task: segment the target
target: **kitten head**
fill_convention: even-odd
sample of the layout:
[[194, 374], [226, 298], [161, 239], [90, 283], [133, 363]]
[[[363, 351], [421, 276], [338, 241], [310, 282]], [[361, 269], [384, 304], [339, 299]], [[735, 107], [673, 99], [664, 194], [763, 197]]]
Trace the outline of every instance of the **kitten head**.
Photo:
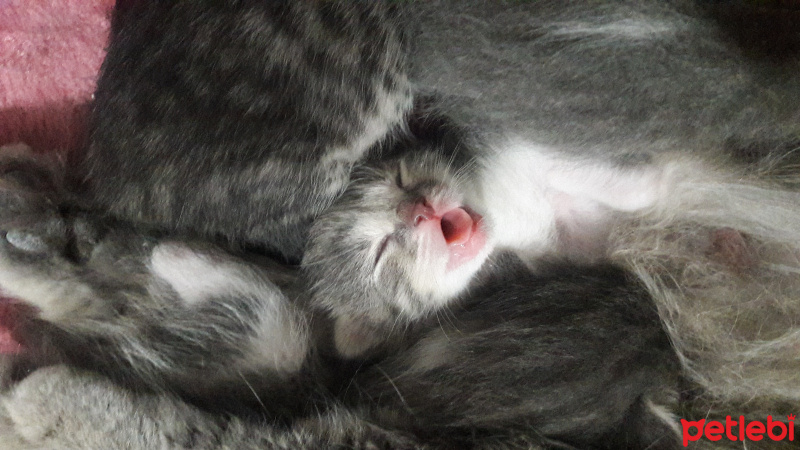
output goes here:
[[439, 308], [451, 301], [464, 289], [485, 260], [490, 250], [485, 223], [480, 214], [465, 204], [465, 187], [447, 162], [432, 152], [408, 154], [360, 169], [353, 174], [353, 181], [341, 198], [317, 220], [312, 230], [303, 265], [312, 283], [312, 293], [315, 304], [331, 312], [333, 318], [359, 322], [359, 326], [336, 324], [337, 346], [343, 327], [352, 335], [364, 334], [364, 324], [378, 324], [399, 319], [413, 320]]

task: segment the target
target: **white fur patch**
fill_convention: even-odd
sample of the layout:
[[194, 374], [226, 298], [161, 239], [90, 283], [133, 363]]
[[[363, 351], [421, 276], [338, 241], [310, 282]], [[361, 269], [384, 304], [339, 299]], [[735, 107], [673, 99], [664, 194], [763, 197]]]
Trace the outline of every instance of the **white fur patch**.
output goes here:
[[[675, 184], [674, 167], [653, 165], [634, 167], [620, 167], [604, 161], [582, 160], [561, 155], [555, 150], [525, 141], [513, 141], [486, 159], [482, 182], [483, 191], [478, 204], [491, 220], [492, 238], [497, 246], [517, 249], [530, 258], [561, 248], [576, 253], [596, 247], [591, 239], [604, 239], [613, 212], [637, 212], [659, 205], [660, 201], [669, 196], [671, 188]], [[565, 236], [570, 238], [560, 243], [558, 239]], [[560, 237], [559, 228], [568, 232]], [[573, 243], [577, 249], [569, 249]]]
[[487, 158], [481, 179], [482, 192], [475, 203], [489, 221], [490, 229], [490, 241], [501, 247], [534, 249], [542, 252], [554, 244], [556, 219], [554, 209], [548, 197], [548, 187], [546, 183], [546, 174], [552, 163], [545, 155], [543, 148], [529, 144], [522, 145], [510, 145]]
[[287, 305], [285, 297], [281, 296], [272, 296], [266, 299], [264, 310], [259, 314], [259, 322], [260, 326], [256, 336], [249, 343], [249, 348], [246, 354], [246, 360], [256, 362], [258, 367], [267, 367], [278, 372], [293, 373], [301, 369], [309, 349], [310, 341], [308, 326], [301, 316]]
[[251, 283], [241, 277], [241, 268], [225, 260], [212, 258], [211, 255], [196, 252], [187, 247], [174, 244], [161, 244], [152, 251], [150, 266], [151, 273], [169, 284], [182, 300], [189, 305], [195, 304], [215, 296], [231, 292], [248, 292], [252, 290]]
[[220, 254], [202, 253], [178, 244], [161, 244], [153, 250], [150, 263], [151, 273], [169, 284], [187, 306], [193, 306], [213, 298], [246, 295], [258, 306], [255, 317], [243, 317], [242, 321], [256, 321], [257, 335], [249, 341], [243, 364], [250, 369], [266, 368], [280, 372], [295, 372], [302, 366], [309, 348], [309, 333], [305, 322], [297, 311], [293, 309], [278, 287], [246, 265]]

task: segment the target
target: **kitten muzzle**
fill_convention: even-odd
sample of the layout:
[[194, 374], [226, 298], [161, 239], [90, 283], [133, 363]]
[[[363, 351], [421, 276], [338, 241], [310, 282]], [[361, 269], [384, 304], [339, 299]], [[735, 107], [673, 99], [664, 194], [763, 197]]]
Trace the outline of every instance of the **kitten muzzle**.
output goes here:
[[425, 199], [420, 199], [407, 211], [404, 218], [407, 224], [422, 233], [429, 233], [434, 240], [441, 241], [449, 256], [446, 270], [449, 271], [457, 268], [477, 256], [486, 244], [486, 235], [481, 216], [465, 206], [435, 208]]

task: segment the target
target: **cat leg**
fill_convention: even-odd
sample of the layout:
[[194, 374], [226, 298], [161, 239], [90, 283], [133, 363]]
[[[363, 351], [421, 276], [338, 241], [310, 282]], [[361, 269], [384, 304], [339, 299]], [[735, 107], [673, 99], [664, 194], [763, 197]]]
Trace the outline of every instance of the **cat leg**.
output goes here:
[[0, 447], [10, 450], [35, 449], [92, 448], [126, 448], [130, 449], [175, 448], [217, 449], [224, 422], [208, 416], [168, 395], [157, 396], [128, 392], [101, 377], [77, 372], [63, 366], [57, 366], [36, 371], [0, 397]]
[[[19, 245], [19, 240], [0, 240], [0, 284], [4, 293], [22, 304], [36, 308], [35, 317], [56, 328], [21, 330], [30, 334], [55, 332], [64, 334], [63, 350], [71, 361], [96, 369], [127, 376], [134, 374], [150, 385], [177, 384], [201, 390], [255, 373], [285, 375], [295, 373], [303, 366], [310, 346], [306, 320], [302, 313], [270, 279], [270, 272], [215, 249], [176, 242], [159, 244], [138, 234], [112, 230], [103, 236], [85, 261], [70, 260], [60, 246]], [[52, 242], [49, 228], [25, 230], [26, 239], [20, 241]], [[80, 349], [97, 347], [97, 351], [88, 354]]]
[[[268, 370], [280, 373], [293, 373], [299, 370], [305, 361], [310, 347], [309, 331], [306, 317], [269, 278], [270, 272], [265, 273], [261, 268], [246, 264], [219, 251], [199, 251], [183, 244], [166, 242], [158, 245], [153, 249], [148, 265], [149, 271], [155, 281], [150, 288], [160, 290], [164, 282], [187, 310], [187, 314], [205, 323], [199, 328], [207, 331], [198, 331], [198, 339], [205, 340], [201, 333], [206, 332], [216, 339], [236, 346], [243, 366], [237, 369], [249, 372]], [[207, 317], [195, 314], [207, 310]]]
[[60, 366], [38, 370], [0, 397], [0, 447], [9, 450], [82, 448], [125, 448], [130, 450], [169, 449], [217, 449], [222, 448], [255, 449], [384, 448], [421, 449], [425, 447], [407, 435], [376, 426], [361, 418], [359, 414], [336, 408], [299, 420], [288, 429], [274, 427], [267, 422], [210, 414], [199, 410], [168, 394], [155, 395], [125, 390], [101, 377]]
[[35, 299], [33, 305], [39, 308], [45, 317], [55, 321], [74, 312], [93, 308], [86, 301], [93, 296], [87, 287], [57, 276], [45, 278], [37, 276], [30, 268], [37, 265], [44, 271], [54, 270], [50, 256], [52, 248], [66, 248], [69, 240], [67, 225], [59, 213], [58, 204], [61, 193], [61, 172], [54, 161], [32, 153], [23, 143], [0, 148], [0, 228], [2, 235], [0, 242], [0, 293], [6, 297]]
[[[32, 162], [0, 177], [0, 288], [4, 296], [15, 298], [15, 304], [35, 308], [30, 328], [16, 331], [30, 336], [29, 342], [44, 341], [39, 334], [57, 334], [70, 361], [92, 368], [125, 376], [133, 374], [151, 385], [187, 385], [201, 390], [255, 373], [284, 375], [297, 372], [304, 363], [309, 347], [308, 328], [304, 316], [269, 278], [292, 279], [278, 264], [267, 268], [250, 264], [211, 246], [181, 242], [163, 242], [120, 224], [108, 225], [90, 217], [63, 212], [54, 189], [46, 188], [49, 170]], [[87, 353], [84, 348], [98, 349]]]

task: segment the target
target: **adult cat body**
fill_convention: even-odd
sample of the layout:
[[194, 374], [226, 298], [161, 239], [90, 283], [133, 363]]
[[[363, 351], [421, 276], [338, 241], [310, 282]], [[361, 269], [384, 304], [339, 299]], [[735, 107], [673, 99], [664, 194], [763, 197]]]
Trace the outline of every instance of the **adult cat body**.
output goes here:
[[[426, 316], [469, 290], [469, 274], [490, 251], [486, 245], [447, 279], [448, 239], [457, 246], [471, 224], [484, 224], [486, 244], [509, 244], [537, 265], [547, 253], [578, 259], [610, 258], [639, 274], [652, 289], [687, 369], [715, 398], [733, 402], [738, 410], [773, 407], [796, 399], [799, 308], [797, 186], [794, 162], [800, 116], [796, 100], [800, 95], [797, 22], [772, 19], [794, 17], [792, 7], [752, 8], [737, 2], [643, 1], [566, 3], [542, 1], [513, 3], [439, 1], [415, 4], [420, 31], [414, 55], [418, 86], [435, 97], [433, 113], [418, 112], [424, 123], [445, 115], [455, 133], [432, 146], [429, 133], [410, 147], [436, 161], [396, 183], [403, 166], [427, 157], [409, 156], [405, 163], [384, 161], [356, 173], [349, 192], [316, 225], [321, 237], [338, 228], [336, 243], [312, 236], [304, 265], [313, 279], [329, 277], [352, 289], [343, 298], [321, 295], [321, 306], [343, 320], [338, 339], [341, 352], [358, 354], [374, 343], [363, 337], [384, 333], [385, 324]], [[413, 222], [428, 215], [421, 223], [448, 222], [448, 230], [439, 229], [437, 257], [420, 257], [423, 247]], [[381, 221], [360, 221], [359, 210], [347, 207], [368, 202], [373, 210], [386, 204]], [[345, 264], [327, 265], [315, 242], [346, 255]], [[448, 197], [433, 215], [417, 200]], [[350, 271], [373, 274], [369, 277], [347, 278]]]

